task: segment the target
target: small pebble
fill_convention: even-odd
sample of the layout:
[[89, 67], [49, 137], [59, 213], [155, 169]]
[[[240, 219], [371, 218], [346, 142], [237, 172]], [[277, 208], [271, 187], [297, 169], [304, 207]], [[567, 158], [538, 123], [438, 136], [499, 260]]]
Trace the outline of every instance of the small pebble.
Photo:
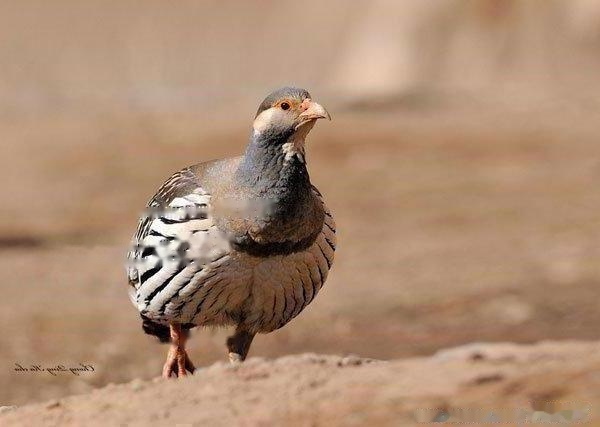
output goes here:
[[139, 379], [135, 379], [130, 383], [130, 387], [132, 391], [137, 392], [135, 391], [139, 391], [145, 388], [144, 382], [143, 381]]
[[359, 357], [355, 355], [348, 355], [340, 360], [338, 364], [340, 366], [357, 366], [362, 364], [363, 360]]
[[47, 409], [52, 409], [57, 408], [61, 406], [61, 403], [57, 400], [53, 400], [49, 402], [45, 405], [46, 410]]

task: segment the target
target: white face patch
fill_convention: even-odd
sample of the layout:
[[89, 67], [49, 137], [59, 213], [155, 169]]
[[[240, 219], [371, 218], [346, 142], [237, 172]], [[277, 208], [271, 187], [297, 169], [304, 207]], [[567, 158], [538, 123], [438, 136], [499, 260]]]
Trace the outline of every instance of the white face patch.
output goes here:
[[[291, 111], [285, 111], [278, 107], [272, 107], [260, 113], [254, 121], [253, 126], [254, 136], [259, 135], [268, 129], [274, 126], [278, 126], [283, 128], [294, 126], [297, 116]], [[281, 147], [285, 156], [285, 161], [290, 161], [295, 155], [301, 162], [305, 163], [304, 154], [305, 153], [304, 146], [306, 137], [315, 124], [316, 120], [310, 120], [300, 125], [296, 125], [294, 134]]]
[[281, 109], [277, 107], [272, 107], [262, 112], [258, 115], [254, 121], [253, 125], [253, 129], [255, 134], [260, 134], [266, 129], [276, 124], [285, 125], [290, 125], [294, 122], [294, 117], [288, 112]]

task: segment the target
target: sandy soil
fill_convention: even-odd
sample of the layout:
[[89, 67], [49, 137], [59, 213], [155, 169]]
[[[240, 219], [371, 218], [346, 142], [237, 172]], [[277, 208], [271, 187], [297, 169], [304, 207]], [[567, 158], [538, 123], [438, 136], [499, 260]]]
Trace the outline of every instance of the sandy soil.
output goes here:
[[[344, 355], [352, 353], [381, 360], [430, 354], [441, 348], [477, 341], [535, 342], [546, 339], [599, 339], [598, 259], [600, 152], [594, 109], [587, 104], [566, 109], [541, 107], [534, 110], [509, 110], [483, 103], [481, 108], [468, 108], [458, 104], [447, 107], [394, 105], [356, 110], [333, 105], [334, 121], [316, 128], [309, 142], [309, 163], [312, 179], [324, 193], [337, 218], [339, 233], [338, 257], [326, 287], [311, 306], [283, 330], [256, 339], [250, 356], [274, 357], [307, 352]], [[3, 274], [0, 346], [0, 384], [0, 405], [19, 405], [85, 392], [108, 384], [151, 379], [158, 374], [167, 350], [142, 333], [137, 314], [127, 298], [122, 259], [140, 209], [161, 181], [176, 169], [198, 161], [238, 154], [243, 148], [248, 128], [246, 121], [215, 120], [189, 115], [48, 116], [0, 121], [0, 131], [11, 155], [0, 157], [4, 178], [0, 184], [5, 198], [0, 225], [0, 270]], [[225, 330], [196, 332], [190, 341], [192, 359], [201, 367], [225, 358]], [[95, 372], [82, 375], [28, 375], [14, 371], [15, 364], [46, 366], [92, 364]]]
[[406, 426], [437, 420], [469, 422], [473, 425], [485, 425], [484, 421], [505, 421], [507, 425], [527, 421], [598, 421], [597, 411], [591, 410], [600, 404], [600, 343], [546, 342], [533, 346], [518, 346], [513, 344], [473, 345], [446, 350], [428, 358], [419, 358], [384, 362], [358, 358], [306, 354], [270, 360], [255, 357], [238, 367], [217, 363], [181, 380], [136, 380], [128, 384], [111, 385], [87, 394], [16, 408], [4, 408], [0, 414], [0, 422], [4, 427], [27, 425], [63, 426], [145, 425], [168, 426], [176, 425], [247, 426], [287, 425], [292, 426]]

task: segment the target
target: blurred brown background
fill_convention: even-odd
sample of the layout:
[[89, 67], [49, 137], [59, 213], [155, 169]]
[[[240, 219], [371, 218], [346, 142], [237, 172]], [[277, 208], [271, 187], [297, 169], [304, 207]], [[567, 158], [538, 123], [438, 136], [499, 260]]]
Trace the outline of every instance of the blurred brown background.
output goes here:
[[[0, 405], [17, 404], [80, 392], [112, 382], [155, 377], [167, 351], [145, 335], [127, 296], [123, 256], [144, 202], [171, 172], [196, 162], [239, 154], [246, 142], [253, 113], [264, 96], [278, 86], [289, 84], [305, 87], [333, 114], [334, 122], [318, 124], [309, 141], [309, 168], [337, 218], [340, 243], [333, 273], [316, 301], [286, 328], [257, 340], [250, 356], [273, 356], [308, 351], [390, 358], [432, 353], [440, 348], [475, 341], [533, 342], [546, 339], [598, 339], [600, 318], [599, 280], [600, 138], [600, 3], [594, 0], [280, 1], [30, 1], [0, 3], [0, 86], [1, 190], [0, 257], [3, 290], [0, 308], [0, 384]], [[192, 357], [200, 366], [225, 358], [225, 330], [206, 331], [192, 338]], [[73, 366], [81, 362], [94, 364], [96, 372], [81, 377], [13, 372], [14, 363]]]

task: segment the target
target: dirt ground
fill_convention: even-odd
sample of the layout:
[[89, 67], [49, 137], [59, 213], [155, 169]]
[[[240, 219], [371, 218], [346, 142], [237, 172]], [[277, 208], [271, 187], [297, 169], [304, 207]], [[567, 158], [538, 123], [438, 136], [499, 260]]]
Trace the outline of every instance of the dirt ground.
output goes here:
[[406, 426], [442, 421], [475, 425], [513, 425], [527, 423], [586, 423], [598, 421], [597, 407], [600, 402], [600, 344], [570, 341], [561, 343], [547, 342], [533, 346], [518, 346], [513, 344], [473, 345], [441, 352], [432, 357], [385, 362], [359, 358], [306, 354], [270, 360], [253, 358], [237, 368], [220, 362], [184, 379], [143, 381], [138, 379], [127, 384], [111, 385], [91, 393], [18, 408], [4, 408], [0, 414], [2, 426], [38, 425], [53, 426], [101, 426], [110, 425], [143, 426], [149, 425], [164, 426], [232, 426]]
[[[597, 104], [573, 103], [567, 108], [549, 104], [528, 108], [508, 108], [483, 102], [469, 106], [408, 108], [404, 105], [333, 107], [334, 121], [317, 126], [308, 143], [308, 158], [312, 181], [321, 189], [337, 219], [339, 236], [335, 265], [325, 288], [309, 308], [282, 330], [255, 340], [251, 357], [274, 357], [309, 352], [388, 359], [431, 354], [440, 348], [480, 341], [534, 342], [550, 339], [600, 339], [599, 261], [600, 154]], [[194, 162], [239, 154], [246, 142], [249, 125], [243, 114], [233, 121], [221, 114], [219, 119], [191, 114], [152, 114], [82, 115], [6, 116], [0, 122], [4, 153], [0, 158], [2, 203], [0, 229], [0, 269], [3, 273], [0, 348], [0, 385], [0, 405], [19, 405], [81, 393], [110, 384], [157, 377], [167, 349], [144, 334], [126, 291], [123, 255], [144, 202], [171, 172]], [[225, 330], [196, 331], [190, 342], [192, 359], [202, 367], [225, 358]], [[15, 371], [17, 365], [73, 366], [90, 363], [95, 370], [77, 375]], [[347, 369], [375, 369], [381, 377], [395, 364]], [[267, 369], [260, 364], [234, 375]], [[341, 376], [335, 368], [326, 375]]]

